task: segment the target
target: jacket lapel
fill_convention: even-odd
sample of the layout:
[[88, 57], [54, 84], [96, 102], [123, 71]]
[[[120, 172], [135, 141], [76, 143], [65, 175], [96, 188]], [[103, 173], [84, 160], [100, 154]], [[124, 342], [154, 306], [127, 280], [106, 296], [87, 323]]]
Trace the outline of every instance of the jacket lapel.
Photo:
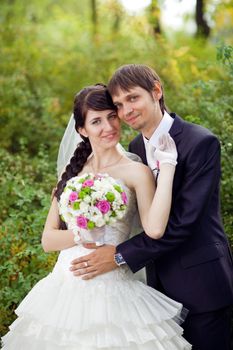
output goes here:
[[170, 114], [174, 121], [169, 132], [170, 136], [175, 140], [176, 143], [179, 139], [179, 137], [178, 135], [182, 133], [184, 122], [179, 116], [174, 113], [172, 113]]
[[148, 165], [147, 162], [146, 153], [143, 137], [141, 133], [138, 137], [137, 144], [137, 149], [136, 151], [137, 153], [140, 157], [141, 158], [143, 163], [147, 165]]

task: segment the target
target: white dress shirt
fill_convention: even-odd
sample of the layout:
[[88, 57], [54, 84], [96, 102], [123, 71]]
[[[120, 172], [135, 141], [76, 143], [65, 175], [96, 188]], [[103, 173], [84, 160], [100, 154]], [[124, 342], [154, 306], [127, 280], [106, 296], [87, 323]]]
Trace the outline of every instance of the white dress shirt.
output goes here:
[[145, 137], [143, 136], [146, 152], [147, 162], [149, 166], [153, 172], [155, 178], [157, 178], [158, 172], [158, 163], [154, 153], [155, 150], [158, 145], [158, 141], [160, 136], [164, 134], [168, 133], [174, 121], [174, 119], [165, 111], [160, 123], [154, 132], [149, 140]]

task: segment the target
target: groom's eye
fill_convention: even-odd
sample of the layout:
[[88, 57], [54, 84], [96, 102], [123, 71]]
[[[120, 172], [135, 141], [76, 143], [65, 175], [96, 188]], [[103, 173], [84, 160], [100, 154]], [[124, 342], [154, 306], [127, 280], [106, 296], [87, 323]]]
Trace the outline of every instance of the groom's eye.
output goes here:
[[114, 119], [118, 117], [117, 114], [111, 114], [109, 117], [109, 119]]
[[134, 102], [136, 100], [137, 96], [136, 95], [134, 96], [130, 96], [130, 102]]

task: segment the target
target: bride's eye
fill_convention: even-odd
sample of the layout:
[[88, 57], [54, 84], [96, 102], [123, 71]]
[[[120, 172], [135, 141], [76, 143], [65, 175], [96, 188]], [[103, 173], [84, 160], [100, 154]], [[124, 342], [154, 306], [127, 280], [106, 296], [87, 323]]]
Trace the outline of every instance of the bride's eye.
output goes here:
[[100, 124], [101, 120], [100, 122], [100, 119], [96, 119], [91, 122], [92, 125], [96, 125]]

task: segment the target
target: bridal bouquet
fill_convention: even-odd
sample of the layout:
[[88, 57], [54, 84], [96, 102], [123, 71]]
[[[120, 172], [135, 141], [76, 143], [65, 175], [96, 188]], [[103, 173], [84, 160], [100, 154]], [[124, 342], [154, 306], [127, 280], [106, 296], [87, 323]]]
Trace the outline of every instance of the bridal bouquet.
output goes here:
[[100, 174], [94, 175], [91, 173], [90, 173], [74, 177], [68, 180], [59, 201], [59, 213], [63, 221], [66, 222], [68, 229], [78, 229], [82, 235], [84, 230], [89, 231], [89, 233], [96, 228], [98, 228], [115, 223], [118, 220], [124, 216], [127, 206], [127, 196], [121, 185], [113, 178], [106, 174]]

